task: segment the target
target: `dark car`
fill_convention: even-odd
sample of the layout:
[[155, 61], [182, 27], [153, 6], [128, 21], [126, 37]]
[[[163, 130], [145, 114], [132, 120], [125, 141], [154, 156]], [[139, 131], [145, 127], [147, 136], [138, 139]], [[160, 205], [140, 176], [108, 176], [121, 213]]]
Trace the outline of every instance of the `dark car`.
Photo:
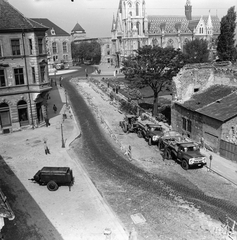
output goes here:
[[59, 186], [69, 186], [69, 191], [74, 183], [74, 179], [72, 171], [69, 167], [44, 167], [36, 173], [32, 179], [29, 179], [41, 185], [47, 185], [48, 190], [51, 191], [55, 191], [57, 190]]

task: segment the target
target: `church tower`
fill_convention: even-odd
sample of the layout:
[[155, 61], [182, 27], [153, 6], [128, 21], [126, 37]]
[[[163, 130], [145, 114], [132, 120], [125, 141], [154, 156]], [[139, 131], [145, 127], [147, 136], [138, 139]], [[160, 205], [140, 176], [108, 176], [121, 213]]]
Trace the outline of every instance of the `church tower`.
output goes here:
[[185, 13], [186, 19], [190, 21], [191, 19], [192, 21], [192, 6], [190, 0], [187, 0], [185, 7]]

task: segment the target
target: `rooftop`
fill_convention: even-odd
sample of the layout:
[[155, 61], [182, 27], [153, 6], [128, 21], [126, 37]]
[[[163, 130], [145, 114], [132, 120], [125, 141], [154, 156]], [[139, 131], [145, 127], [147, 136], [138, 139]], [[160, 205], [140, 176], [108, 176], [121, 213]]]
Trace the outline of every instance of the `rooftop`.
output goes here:
[[10, 4], [10, 3], [4, 0], [0, 0], [0, 30], [1, 32], [10, 31], [23, 31], [21, 30], [33, 31], [36, 29], [41, 29], [46, 31], [47, 27], [36, 22], [31, 20], [32, 19], [27, 18]]
[[182, 104], [178, 104], [188, 109], [218, 120], [224, 122], [236, 116], [237, 114], [237, 87], [220, 85], [214, 85], [209, 88], [205, 91], [200, 93], [194, 94], [191, 99], [187, 101]]
[[[41, 26], [47, 26], [48, 29], [46, 33], [47, 33], [47, 36], [70, 36], [70, 34], [65, 31], [55, 24], [48, 19], [46, 18], [32, 18], [30, 19], [36, 22]], [[55, 31], [50, 31], [53, 30]]]

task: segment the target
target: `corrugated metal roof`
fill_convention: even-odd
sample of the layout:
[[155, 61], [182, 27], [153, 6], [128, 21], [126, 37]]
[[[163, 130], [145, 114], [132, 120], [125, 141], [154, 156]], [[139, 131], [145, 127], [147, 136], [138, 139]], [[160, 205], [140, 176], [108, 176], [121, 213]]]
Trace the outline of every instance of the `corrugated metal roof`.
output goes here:
[[[65, 31], [55, 24], [48, 19], [46, 18], [32, 18], [30, 19], [36, 22], [42, 26], [47, 26], [49, 28], [46, 33], [47, 33], [48, 36], [70, 36], [70, 34]], [[52, 34], [51, 32], [52, 28], [54, 30], [55, 34]]]
[[45, 29], [46, 31], [47, 27], [46, 26], [38, 24], [38, 23], [31, 20], [32, 19], [27, 18], [21, 13], [16, 9], [9, 3], [3, 0], [0, 0], [0, 29], [2, 32], [8, 30], [22, 30]]

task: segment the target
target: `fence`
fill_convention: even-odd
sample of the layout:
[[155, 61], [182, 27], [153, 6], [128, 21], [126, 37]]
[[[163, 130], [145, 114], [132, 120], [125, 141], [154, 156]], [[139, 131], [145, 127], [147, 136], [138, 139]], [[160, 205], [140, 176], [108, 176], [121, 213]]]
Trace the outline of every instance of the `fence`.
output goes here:
[[231, 160], [237, 162], [237, 145], [233, 143], [228, 142], [223, 140], [221, 140], [220, 143], [220, 155], [223, 156], [223, 157]]

